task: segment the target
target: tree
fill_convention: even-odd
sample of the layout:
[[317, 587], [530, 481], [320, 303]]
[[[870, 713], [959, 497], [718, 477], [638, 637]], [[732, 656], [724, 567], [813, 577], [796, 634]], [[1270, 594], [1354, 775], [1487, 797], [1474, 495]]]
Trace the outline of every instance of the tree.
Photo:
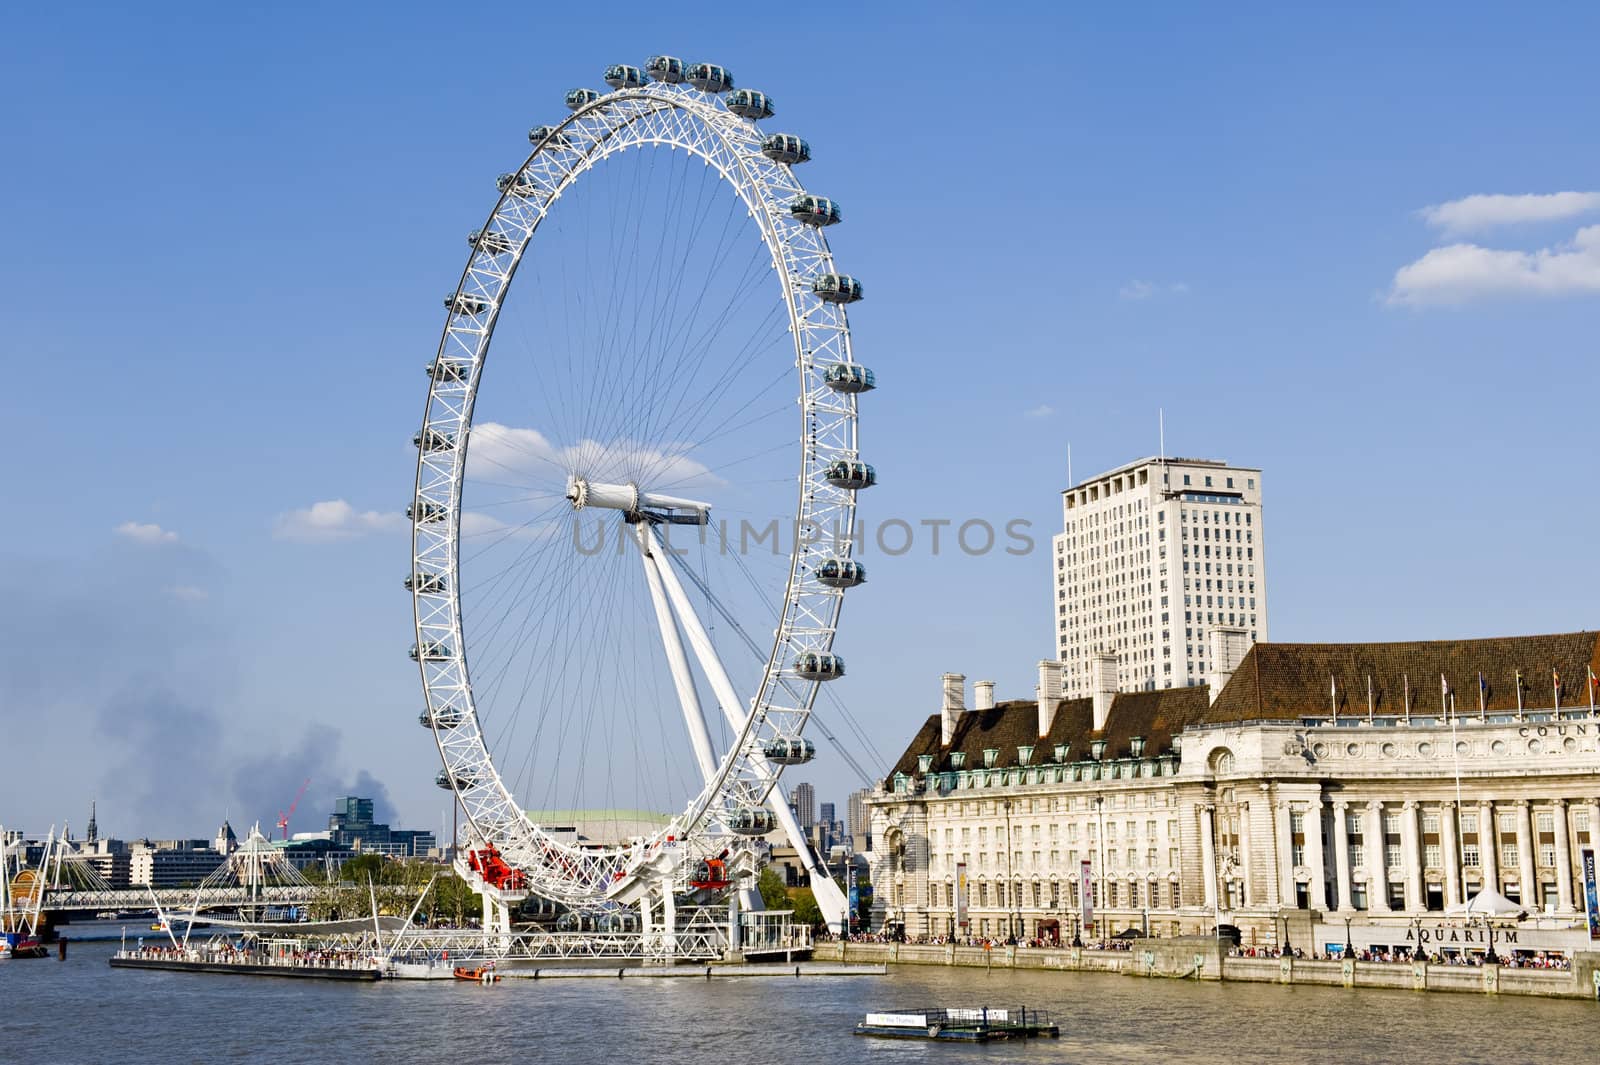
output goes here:
[[856, 889], [857, 895], [855, 915], [858, 929], [864, 930], [871, 928], [871, 912], [874, 896], [874, 890], [872, 884], [863, 876], [857, 876], [856, 883]]
[[790, 908], [790, 900], [782, 876], [773, 868], [769, 866], [761, 871], [757, 881], [757, 887], [766, 908], [770, 910], [781, 910]]
[[340, 868], [340, 879], [365, 884], [370, 876], [373, 883], [382, 883], [386, 862], [384, 856], [374, 853], [364, 853], [351, 858], [343, 862]]
[[794, 921], [814, 927], [823, 924], [823, 916], [810, 888], [799, 888], [794, 891], [790, 897], [794, 913]]

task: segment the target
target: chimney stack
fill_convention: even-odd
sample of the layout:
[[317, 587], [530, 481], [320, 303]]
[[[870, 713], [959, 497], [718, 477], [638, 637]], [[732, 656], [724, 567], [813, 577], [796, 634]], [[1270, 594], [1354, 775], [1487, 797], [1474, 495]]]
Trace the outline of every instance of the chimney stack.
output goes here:
[[943, 686], [943, 699], [941, 721], [941, 744], [947, 747], [951, 744], [955, 731], [957, 716], [964, 711], [965, 674], [947, 673], [942, 676]]
[[1208, 633], [1208, 663], [1207, 678], [1209, 703], [1214, 703], [1251, 646], [1247, 629], [1215, 627]]
[[1038, 664], [1038, 672], [1039, 680], [1036, 688], [1038, 719], [1038, 734], [1041, 738], [1049, 735], [1062, 695], [1062, 663], [1058, 660], [1041, 660]]
[[1112, 703], [1118, 690], [1119, 663], [1115, 653], [1102, 651], [1093, 656], [1091, 677], [1093, 684], [1093, 732], [1103, 731], [1108, 721]]
[[991, 710], [995, 708], [994, 691], [996, 682], [992, 680], [982, 680], [974, 683], [974, 710], [979, 711]]

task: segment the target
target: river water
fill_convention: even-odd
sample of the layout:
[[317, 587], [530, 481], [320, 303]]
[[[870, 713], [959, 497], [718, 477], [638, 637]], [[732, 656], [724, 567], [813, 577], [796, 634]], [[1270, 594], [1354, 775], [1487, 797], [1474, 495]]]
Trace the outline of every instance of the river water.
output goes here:
[[[903, 967], [886, 976], [722, 979], [507, 981], [488, 987], [460, 982], [389, 982], [361, 985], [235, 976], [112, 970], [106, 962], [115, 944], [75, 943], [66, 959], [0, 962], [0, 1064], [271, 1062], [495, 1065], [500, 1062], [618, 1065], [664, 1062], [698, 1065], [955, 1062], [1313, 1063], [1587, 1063], [1600, 1062], [1600, 1006], [1584, 1001], [1143, 979], [1099, 974]], [[980, 1046], [862, 1039], [850, 1032], [867, 1010], [934, 1004], [1050, 1009], [1063, 1028], [1063, 1039]]]

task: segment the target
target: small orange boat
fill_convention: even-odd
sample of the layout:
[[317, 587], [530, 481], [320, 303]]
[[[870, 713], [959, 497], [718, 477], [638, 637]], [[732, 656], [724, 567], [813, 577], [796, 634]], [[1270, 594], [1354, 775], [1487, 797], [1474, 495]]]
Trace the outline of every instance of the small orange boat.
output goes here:
[[491, 983], [500, 981], [500, 975], [495, 972], [492, 965], [485, 965], [472, 968], [460, 966], [454, 968], [453, 972], [456, 979], [484, 983]]

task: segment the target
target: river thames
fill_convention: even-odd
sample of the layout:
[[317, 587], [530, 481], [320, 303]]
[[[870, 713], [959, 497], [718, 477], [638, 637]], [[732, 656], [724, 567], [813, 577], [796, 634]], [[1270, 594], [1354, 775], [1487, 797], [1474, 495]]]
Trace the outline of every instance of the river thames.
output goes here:
[[[1173, 1062], [1239, 1065], [1250, 1062], [1431, 1063], [1593, 1063], [1600, 1006], [1582, 1001], [1154, 980], [1095, 974], [901, 967], [884, 976], [725, 979], [508, 981], [489, 987], [457, 982], [392, 982], [352, 985], [281, 979], [115, 970], [106, 965], [114, 944], [75, 943], [67, 958], [0, 963], [0, 1063], [69, 1065], [136, 1062], [442, 1063], [447, 1062], [680, 1063], [684, 1065], [843, 1062]], [[1063, 1027], [1062, 1039], [974, 1046], [862, 1039], [851, 1028], [870, 1009], [923, 1005], [1026, 1006], [1052, 1010]]]

